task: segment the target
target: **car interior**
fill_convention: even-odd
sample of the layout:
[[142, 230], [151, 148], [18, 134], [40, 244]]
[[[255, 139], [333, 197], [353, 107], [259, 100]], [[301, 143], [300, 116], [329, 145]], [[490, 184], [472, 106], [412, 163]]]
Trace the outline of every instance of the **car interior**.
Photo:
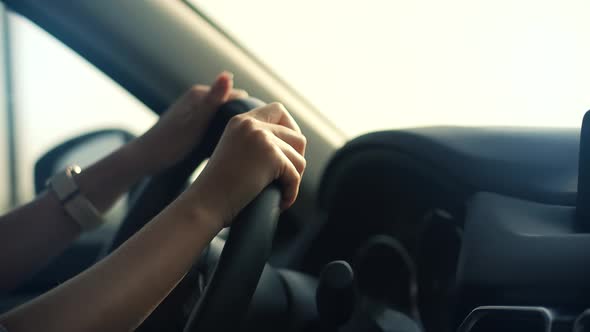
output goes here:
[[[277, 185], [271, 184], [239, 215], [234, 227], [219, 234], [178, 286], [141, 325], [137, 331], [461, 331], [590, 331], [590, 115], [580, 116], [578, 127], [454, 126], [430, 126], [372, 131], [350, 138], [283, 79], [187, 1], [2, 0], [8, 8], [36, 24], [82, 56], [159, 115], [194, 82], [206, 81], [225, 69], [234, 73], [239, 87], [248, 91], [251, 97], [225, 103], [217, 113], [203, 143], [188, 159], [136, 185], [108, 216], [119, 219], [79, 238], [68, 250], [14, 292], [0, 295], [0, 311], [5, 311], [43, 293], [84, 270], [115, 249], [170, 203], [189, 183], [212, 152], [229, 118], [271, 101], [280, 101], [294, 116], [308, 140], [307, 167], [296, 205], [279, 216], [276, 207], [280, 197]], [[43, 192], [47, 179], [71, 162], [86, 166], [136, 137], [122, 128], [113, 127], [87, 132], [68, 139], [44, 153], [33, 168], [35, 193]]]

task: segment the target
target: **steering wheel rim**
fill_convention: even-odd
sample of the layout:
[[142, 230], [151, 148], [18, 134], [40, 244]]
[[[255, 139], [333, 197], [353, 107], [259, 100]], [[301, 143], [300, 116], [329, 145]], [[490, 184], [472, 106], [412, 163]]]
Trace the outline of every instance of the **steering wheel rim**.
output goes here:
[[279, 186], [273, 183], [261, 192], [238, 216], [234, 222], [216, 267], [203, 293], [191, 313], [184, 329], [185, 332], [210, 331], [228, 332], [237, 330], [245, 315], [260, 278], [262, 272], [270, 254], [275, 231], [280, 212], [279, 205], [281, 198], [281, 194]]
[[[281, 191], [278, 183], [271, 183], [239, 213], [233, 223], [219, 260], [211, 277], [204, 291], [192, 311], [184, 328], [184, 332], [209, 331], [230, 332], [238, 330], [247, 310], [271, 251], [274, 235], [280, 212]], [[203, 147], [208, 155], [212, 153], [229, 119], [235, 115], [263, 105], [262, 101], [252, 98], [231, 101], [221, 106], [211, 123], [210, 128], [203, 141]]]
[[[280, 212], [279, 207], [281, 192], [278, 184], [273, 183], [266, 188], [238, 214], [233, 224], [217, 265], [203, 293], [193, 308], [183, 331], [210, 331], [227, 332], [237, 330], [246, 312], [270, 253], [273, 239]], [[110, 253], [142, 227], [166, 206], [181, 192], [186, 181], [193, 170], [211, 155], [231, 117], [248, 111], [265, 104], [254, 97], [229, 101], [221, 106], [212, 120], [209, 128], [203, 138], [201, 145], [195, 149], [191, 155], [178, 164], [149, 180], [144, 186], [106, 252]], [[165, 189], [162, 195], [153, 192], [162, 187]]]

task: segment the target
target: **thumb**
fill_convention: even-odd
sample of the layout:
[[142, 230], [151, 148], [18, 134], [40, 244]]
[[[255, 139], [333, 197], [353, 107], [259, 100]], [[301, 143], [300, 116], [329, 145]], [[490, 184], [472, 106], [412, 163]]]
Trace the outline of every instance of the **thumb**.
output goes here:
[[231, 92], [233, 88], [233, 74], [229, 72], [222, 72], [216, 79], [211, 88], [205, 97], [205, 103], [211, 107], [217, 107], [221, 104], [225, 102], [229, 99]]

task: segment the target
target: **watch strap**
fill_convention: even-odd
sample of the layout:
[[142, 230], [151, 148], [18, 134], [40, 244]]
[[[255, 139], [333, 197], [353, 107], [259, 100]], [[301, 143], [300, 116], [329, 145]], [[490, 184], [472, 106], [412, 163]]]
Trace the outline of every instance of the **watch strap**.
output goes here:
[[73, 218], [75, 222], [79, 224], [83, 231], [88, 231], [96, 228], [103, 224], [103, 220], [99, 212], [87, 198], [79, 191], [79, 188], [73, 177], [81, 172], [80, 166], [75, 165], [67, 167], [66, 170], [55, 175], [48, 181], [48, 185], [55, 193], [66, 212]]

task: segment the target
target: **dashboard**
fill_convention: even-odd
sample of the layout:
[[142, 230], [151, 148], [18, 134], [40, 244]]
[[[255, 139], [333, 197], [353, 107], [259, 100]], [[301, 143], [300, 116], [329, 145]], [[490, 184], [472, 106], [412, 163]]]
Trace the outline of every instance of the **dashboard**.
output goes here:
[[[590, 256], [574, 254], [581, 249], [589, 249], [572, 224], [576, 201], [580, 137], [578, 129], [476, 128], [433, 127], [372, 133], [351, 141], [338, 152], [325, 171], [320, 190], [320, 205], [326, 216], [323, 224], [304, 257], [304, 271], [317, 275], [329, 261], [345, 260], [351, 263], [356, 273], [358, 290], [362, 298], [401, 312], [421, 323], [426, 331], [454, 331], [470, 312], [485, 305], [513, 305], [522, 304], [555, 308], [574, 307], [577, 314], [590, 304], [564, 295], [585, 290], [579, 276], [590, 278], [590, 273], [579, 264]], [[540, 247], [552, 245], [557, 248], [576, 235], [579, 241], [546, 260], [538, 251]], [[546, 273], [545, 283], [535, 283], [535, 273]], [[568, 263], [560, 264], [561, 274], [552, 272], [552, 266], [565, 259]], [[543, 296], [531, 296], [540, 285], [546, 289]], [[569, 293], [559, 293], [565, 282], [570, 282]], [[531, 268], [528, 273], [515, 273], [528, 264]], [[567, 279], [574, 268], [578, 277]], [[536, 235], [537, 242], [526, 242]]]

